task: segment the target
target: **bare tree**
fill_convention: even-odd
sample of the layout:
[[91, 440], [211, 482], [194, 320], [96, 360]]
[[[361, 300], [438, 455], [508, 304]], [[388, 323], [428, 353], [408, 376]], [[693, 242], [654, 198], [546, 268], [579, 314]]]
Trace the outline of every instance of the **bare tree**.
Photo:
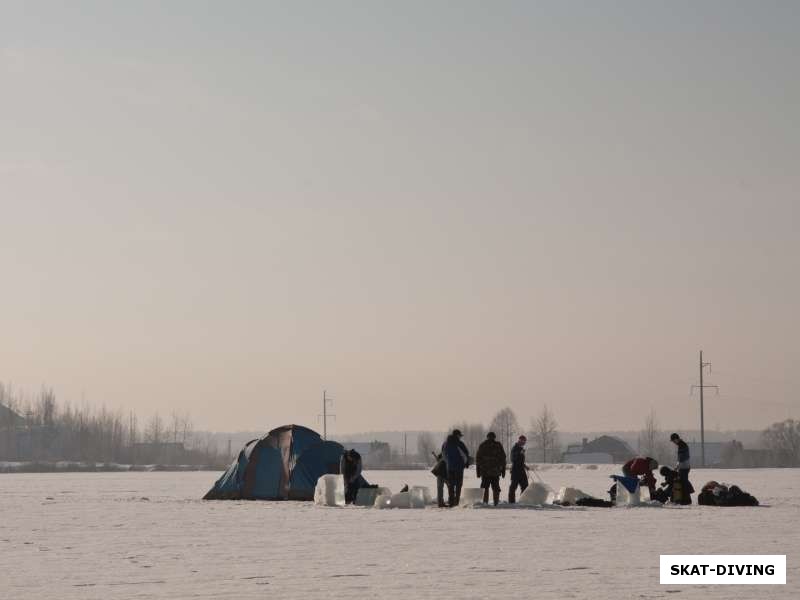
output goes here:
[[182, 429], [181, 422], [181, 418], [177, 411], [172, 411], [170, 418], [170, 422], [169, 431], [172, 443], [177, 443]]
[[645, 420], [643, 428], [639, 433], [638, 438], [638, 451], [640, 455], [651, 457], [663, 464], [669, 461], [670, 457], [667, 438], [665, 434], [660, 428], [655, 409], [651, 409]]
[[417, 438], [417, 453], [419, 461], [432, 465], [434, 461], [434, 453], [436, 453], [437, 445], [431, 432], [424, 431], [426, 432], [420, 432]]
[[[214, 464], [220, 453], [210, 437], [204, 440], [204, 448], [194, 443], [195, 450], [188, 454], [174, 451], [165, 455], [154, 451], [136, 450], [136, 443], [142, 439], [136, 415], [132, 410], [124, 419], [122, 410], [109, 410], [104, 406], [94, 407], [85, 402], [75, 407], [68, 401], [59, 406], [52, 390], [44, 386], [37, 394], [31, 395], [0, 382], [0, 460], [55, 460], [100, 462], [149, 460], [182, 460], [187, 457], [196, 464]], [[147, 423], [144, 432], [144, 440], [157, 444], [172, 440], [189, 443], [193, 435], [190, 415], [173, 414], [171, 420], [166, 424], [157, 413]]]
[[133, 448], [138, 441], [138, 431], [137, 416], [134, 411], [130, 411], [129, 418], [128, 432], [129, 440], [129, 447]]
[[503, 443], [507, 453], [510, 452], [511, 445], [517, 436], [521, 434], [521, 428], [519, 424], [515, 413], [510, 407], [506, 407], [495, 414], [488, 429], [494, 432], [502, 443]]
[[40, 393], [39, 400], [39, 410], [41, 423], [44, 427], [51, 428], [53, 427], [56, 404], [55, 395], [52, 389], [43, 387]]
[[547, 462], [547, 450], [554, 450], [557, 444], [558, 436], [557, 428], [558, 424], [552, 412], [545, 404], [542, 410], [537, 417], [531, 420], [532, 436], [536, 445], [542, 452], [543, 462]]
[[148, 422], [145, 432], [145, 440], [150, 443], [154, 444], [158, 444], [163, 441], [164, 433], [164, 428], [163, 421], [158, 412], [156, 412]]
[[181, 421], [182, 433], [181, 442], [185, 445], [189, 442], [193, 434], [193, 425], [191, 417], [188, 412], [183, 415]]
[[800, 466], [800, 421], [796, 421], [792, 419], [787, 419], [785, 421], [773, 424], [763, 432], [762, 437], [765, 444], [773, 453], [778, 466], [793, 467]]

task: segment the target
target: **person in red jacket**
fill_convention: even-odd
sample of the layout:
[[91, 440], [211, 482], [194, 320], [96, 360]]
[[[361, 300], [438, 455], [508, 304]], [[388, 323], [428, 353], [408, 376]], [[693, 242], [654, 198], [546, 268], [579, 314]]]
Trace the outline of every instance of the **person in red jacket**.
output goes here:
[[635, 457], [624, 464], [622, 469], [623, 473], [626, 477], [636, 477], [640, 479], [640, 484], [645, 484], [649, 488], [651, 499], [656, 492], [656, 480], [652, 472], [658, 468], [659, 464], [655, 459], [648, 457]]

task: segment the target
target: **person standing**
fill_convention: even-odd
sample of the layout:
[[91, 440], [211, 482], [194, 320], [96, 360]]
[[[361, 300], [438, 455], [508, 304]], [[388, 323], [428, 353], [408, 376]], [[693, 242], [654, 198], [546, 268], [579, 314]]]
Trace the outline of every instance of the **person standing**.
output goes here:
[[689, 481], [690, 463], [690, 453], [688, 445], [680, 437], [678, 433], [672, 433], [669, 440], [677, 446], [677, 464], [676, 469], [678, 473], [678, 479], [673, 485], [673, 501], [679, 504], [691, 504], [691, 498], [690, 494], [693, 489]]
[[525, 445], [527, 441], [527, 437], [521, 434], [511, 450], [511, 478], [508, 498], [508, 502], [512, 504], [516, 502], [516, 489], [518, 485], [520, 489], [520, 494], [522, 494], [528, 486], [528, 481], [527, 472], [529, 469], [526, 463], [525, 456]]
[[505, 477], [506, 469], [506, 455], [501, 443], [496, 441], [496, 436], [494, 432], [488, 432], [486, 440], [481, 443], [477, 451], [476, 458], [476, 474], [481, 480], [481, 486], [484, 490], [483, 497], [483, 503], [487, 505], [489, 496], [489, 490], [491, 487], [493, 494], [493, 502], [496, 507], [499, 503], [500, 489], [500, 485], [499, 481], [500, 477]]
[[461, 491], [463, 484], [463, 475], [464, 469], [469, 467], [470, 461], [470, 457], [468, 449], [461, 440], [462, 434], [460, 430], [454, 429], [452, 433], [447, 437], [442, 447], [442, 455], [447, 467], [448, 504], [452, 507], [459, 505]]

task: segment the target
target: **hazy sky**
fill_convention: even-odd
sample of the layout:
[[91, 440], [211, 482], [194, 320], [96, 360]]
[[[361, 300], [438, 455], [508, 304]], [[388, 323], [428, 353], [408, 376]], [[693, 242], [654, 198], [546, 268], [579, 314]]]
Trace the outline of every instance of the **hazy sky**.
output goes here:
[[564, 430], [638, 428], [652, 406], [667, 429], [697, 427], [697, 351], [704, 349], [722, 393], [707, 396], [706, 423], [712, 428], [759, 428], [800, 413], [800, 2], [782, 2], [258, 2], [0, 2], [0, 379], [33, 391], [45, 382], [63, 399], [151, 412], [190, 411], [197, 426], [218, 430], [267, 429], [291, 421], [315, 426], [324, 387], [336, 398], [333, 431], [444, 428], [457, 420], [486, 421], [504, 404], [514, 408], [525, 423], [548, 402]]

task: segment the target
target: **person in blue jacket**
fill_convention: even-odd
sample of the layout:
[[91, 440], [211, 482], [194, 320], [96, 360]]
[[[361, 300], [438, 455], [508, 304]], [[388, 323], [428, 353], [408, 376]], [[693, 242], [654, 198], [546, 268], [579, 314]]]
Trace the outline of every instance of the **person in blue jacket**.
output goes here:
[[462, 434], [460, 430], [454, 429], [452, 433], [447, 437], [442, 447], [442, 456], [447, 467], [448, 502], [451, 507], [459, 505], [461, 491], [463, 484], [463, 477], [464, 469], [469, 467], [471, 460], [468, 449], [461, 440]]

